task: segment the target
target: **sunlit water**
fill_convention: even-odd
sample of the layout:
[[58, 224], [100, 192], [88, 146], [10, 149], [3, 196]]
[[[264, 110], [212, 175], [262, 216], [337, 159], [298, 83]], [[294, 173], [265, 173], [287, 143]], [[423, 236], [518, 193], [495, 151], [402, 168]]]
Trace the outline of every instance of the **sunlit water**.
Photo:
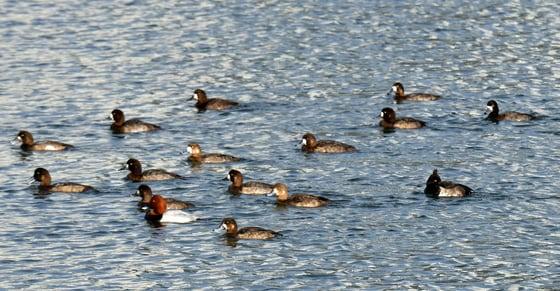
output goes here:
[[[556, 1], [445, 1], [412, 3], [408, 1], [310, 1], [298, 4], [287, 1], [241, 1], [181, 3], [140, 0], [114, 3], [110, 1], [4, 1], [0, 10], [0, 137], [0, 185], [2, 201], [0, 263], [0, 288], [232, 288], [367, 288], [384, 289], [519, 288], [556, 288], [560, 282], [559, 146], [560, 46], [560, 4]], [[186, 180], [150, 183], [155, 192], [196, 203], [195, 214], [203, 218], [196, 223], [155, 228], [146, 223], [131, 194], [139, 184], [127, 182], [119, 168], [131, 156], [143, 161], [145, 168], [164, 168], [187, 176]], [[273, 197], [230, 196], [223, 178], [231, 167], [239, 169], [250, 179], [288, 184], [291, 191], [319, 194], [335, 201], [323, 209], [276, 208]], [[228, 215], [236, 218], [240, 226], [259, 226], [283, 232], [284, 237], [270, 241], [240, 241], [234, 246], [212, 230]], [[82, 182], [100, 189], [100, 193], [37, 195], [36, 187], [26, 183], [36, 167], [49, 168], [54, 181]], [[435, 167], [444, 178], [471, 186], [477, 193], [468, 199], [429, 199], [422, 193], [425, 181]], [[111, 135], [106, 117], [113, 108], [121, 108], [129, 118], [139, 117], [165, 127], [161, 132], [120, 136]], [[309, 130], [320, 138], [338, 140], [357, 146], [359, 153], [336, 155], [303, 155], [296, 147], [302, 135]], [[31, 131], [37, 140], [52, 139], [75, 144], [76, 150], [58, 153], [25, 153], [9, 142], [22, 128]], [[184, 153], [188, 142], [199, 142], [207, 152], [224, 152], [245, 158], [238, 164], [190, 168]], [[377, 128], [379, 111], [386, 106], [396, 107], [398, 115], [416, 117], [429, 123], [426, 129], [385, 133]], [[486, 101], [496, 98], [503, 109], [534, 113], [543, 117], [535, 122], [493, 124], [483, 121]], [[233, 111], [197, 113], [188, 97], [200, 86], [210, 95], [237, 100], [244, 105]], [[431, 92], [445, 96], [437, 102], [395, 104], [385, 95], [394, 81], [401, 81], [407, 91]]]

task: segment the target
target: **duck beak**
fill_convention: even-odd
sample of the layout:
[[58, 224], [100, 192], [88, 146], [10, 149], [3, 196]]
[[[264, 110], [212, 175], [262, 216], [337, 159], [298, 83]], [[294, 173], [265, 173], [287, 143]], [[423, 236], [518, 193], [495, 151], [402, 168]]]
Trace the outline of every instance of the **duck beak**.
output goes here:
[[274, 190], [269, 193], [265, 195], [268, 197], [271, 197], [276, 195], [276, 193]]
[[15, 145], [19, 143], [20, 141], [21, 143], [21, 138], [18, 136], [14, 137], [11, 141], [10, 139], [10, 144], [13, 145]]
[[128, 169], [128, 164], [124, 163], [126, 164], [122, 164], [122, 165], [119, 169], [119, 171], [122, 171]]
[[26, 183], [29, 185], [34, 184], [36, 182], [38, 182], [33, 178], [35, 177], [31, 177], [27, 179]]
[[227, 176], [222, 179], [222, 180], [226, 181], [224, 180], [230, 180], [230, 175], [228, 174]]
[[214, 229], [213, 228], [213, 232], [222, 232], [226, 230], [226, 228], [224, 224], [221, 224], [218, 228]]
[[113, 120], [113, 116], [110, 114], [109, 114], [106, 119], [109, 120]]
[[140, 196], [140, 193], [138, 189], [137, 191], [136, 191], [131, 195], [134, 196]]

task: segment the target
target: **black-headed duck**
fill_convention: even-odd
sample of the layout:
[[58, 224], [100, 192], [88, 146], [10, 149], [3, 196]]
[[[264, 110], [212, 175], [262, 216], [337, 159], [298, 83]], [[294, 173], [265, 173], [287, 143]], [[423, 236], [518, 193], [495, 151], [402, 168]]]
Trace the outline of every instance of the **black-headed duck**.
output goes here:
[[396, 128], [401, 129], [415, 129], [423, 127], [427, 124], [422, 121], [409, 117], [397, 118], [395, 111], [391, 108], [386, 107], [381, 111], [380, 116], [382, 118], [379, 125], [385, 129], [392, 129]]
[[[139, 207], [149, 206], [151, 200], [154, 195], [153, 194], [151, 189], [148, 185], [142, 184], [138, 188], [135, 195], [139, 196], [143, 199], [138, 202]], [[191, 203], [171, 198], [165, 198], [167, 206], [167, 209], [173, 209], [177, 210], [194, 207], [195, 206]]]
[[25, 151], [60, 151], [68, 149], [73, 148], [73, 146], [69, 144], [49, 140], [45, 141], [39, 141], [35, 142], [33, 137], [31, 133], [27, 131], [20, 131], [14, 140], [21, 142], [21, 149]]
[[400, 103], [404, 101], [433, 101], [440, 98], [442, 96], [425, 93], [415, 93], [405, 94], [403, 85], [399, 82], [395, 82], [387, 94], [388, 95], [393, 95], [396, 103]]
[[168, 209], [167, 200], [163, 196], [159, 195], [154, 195], [147, 206], [151, 209], [145, 214], [145, 219], [151, 222], [156, 223], [187, 223], [192, 222], [198, 219], [195, 215], [179, 210]]
[[162, 169], [153, 169], [142, 171], [142, 167], [140, 162], [135, 159], [129, 159], [126, 163], [126, 168], [128, 168], [130, 172], [126, 178], [134, 182], [151, 181], [168, 180], [172, 179], [183, 178], [183, 177], [179, 175], [174, 173], [168, 172]]
[[278, 232], [258, 227], [248, 227], [238, 228], [236, 221], [232, 218], [224, 218], [218, 228], [219, 229], [225, 230], [227, 238], [237, 239], [258, 240], [262, 240], [271, 239], [276, 237], [280, 235]]
[[437, 169], [434, 169], [432, 173], [426, 182], [426, 186], [424, 192], [427, 196], [436, 198], [443, 197], [464, 197], [469, 195], [472, 193], [472, 189], [464, 185], [460, 184], [456, 184], [450, 181], [442, 181], [438, 174]]
[[187, 145], [187, 152], [190, 154], [187, 160], [194, 164], [209, 163], [221, 163], [236, 162], [241, 160], [236, 157], [229, 155], [216, 153], [212, 153], [204, 154], [201, 149], [200, 144], [192, 143]]
[[118, 109], [114, 109], [111, 113], [111, 117], [114, 122], [111, 126], [112, 133], [122, 134], [123, 133], [131, 133], [146, 132], [153, 131], [161, 129], [161, 127], [157, 125], [149, 123], [144, 122], [138, 119], [131, 119], [125, 121], [125, 117], [124, 112]]
[[302, 146], [301, 148], [303, 152], [310, 153], [337, 153], [354, 152], [358, 150], [355, 147], [341, 142], [329, 140], [317, 140], [315, 136], [311, 133], [304, 134], [301, 142]]
[[501, 121], [515, 121], [519, 122], [528, 121], [535, 119], [536, 117], [532, 115], [524, 113], [514, 112], [505, 112], [501, 114], [499, 112], [499, 108], [497, 103], [494, 99], [487, 102], [487, 110], [490, 112], [486, 118], [488, 120], [496, 122]]
[[318, 196], [306, 194], [297, 194], [289, 195], [287, 185], [280, 183], [274, 184], [273, 191], [268, 195], [270, 196], [277, 195], [277, 203], [280, 205], [286, 205], [298, 207], [312, 208], [324, 206], [328, 204], [330, 200], [326, 198]]
[[264, 195], [270, 193], [273, 189], [273, 185], [261, 182], [251, 181], [243, 183], [243, 176], [241, 172], [237, 170], [233, 169], [228, 172], [227, 179], [231, 181], [230, 185], [227, 190], [232, 194]]
[[61, 183], [51, 184], [51, 178], [50, 174], [47, 169], [41, 168], [37, 168], [34, 172], [33, 179], [39, 183], [39, 191], [50, 192], [77, 193], [79, 193], [94, 190], [94, 188], [90, 186], [76, 183]]
[[212, 98], [208, 99], [205, 91], [201, 89], [196, 89], [190, 99], [194, 99], [197, 101], [195, 105], [199, 111], [210, 110], [224, 110], [239, 105], [239, 103], [233, 101], [222, 99], [216, 98]]

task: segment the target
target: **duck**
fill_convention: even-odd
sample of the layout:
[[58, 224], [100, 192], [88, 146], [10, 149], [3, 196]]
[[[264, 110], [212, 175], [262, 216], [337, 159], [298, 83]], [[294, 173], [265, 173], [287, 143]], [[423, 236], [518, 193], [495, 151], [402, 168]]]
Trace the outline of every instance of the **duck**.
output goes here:
[[197, 101], [195, 105], [199, 111], [212, 110], [224, 110], [239, 105], [239, 103], [233, 101], [222, 99], [216, 98], [212, 98], [208, 99], [205, 91], [201, 89], [196, 89], [192, 96], [189, 100], [195, 99]]
[[436, 198], [445, 197], [464, 197], [473, 193], [472, 189], [464, 185], [460, 184], [456, 184], [450, 181], [442, 181], [438, 173], [437, 169], [434, 169], [432, 173], [426, 182], [426, 186], [424, 192], [427, 196]]
[[39, 182], [39, 190], [43, 192], [49, 192], [72, 193], [79, 193], [96, 190], [93, 187], [86, 185], [75, 183], [71, 183], [67, 182], [65, 183], [61, 183], [51, 184], [51, 177], [49, 171], [43, 168], [36, 168], [33, 176], [33, 180]]
[[111, 113], [110, 117], [114, 121], [110, 128], [111, 128], [112, 132], [116, 134], [130, 133], [147, 132], [159, 130], [162, 128], [160, 126], [142, 121], [138, 119], [131, 119], [125, 121], [125, 116], [123, 112], [119, 109], [114, 109]]
[[487, 102], [487, 110], [490, 111], [486, 119], [494, 122], [503, 121], [514, 121], [518, 122], [529, 121], [535, 119], [536, 117], [530, 114], [515, 112], [505, 112], [501, 114], [499, 112], [499, 108], [497, 103], [494, 99]]
[[21, 149], [25, 151], [61, 151], [73, 148], [75, 146], [57, 141], [52, 141], [48, 140], [35, 142], [33, 137], [31, 133], [27, 131], [21, 130], [17, 135], [14, 140], [21, 142]]
[[278, 183], [273, 186], [273, 191], [267, 195], [270, 196], [277, 195], [277, 203], [282, 206], [285, 205], [298, 207], [311, 208], [321, 207], [327, 205], [330, 200], [326, 198], [318, 196], [306, 194], [298, 194], [288, 195], [288, 186], [282, 183]]
[[379, 125], [385, 129], [396, 129], [394, 128], [403, 129], [416, 129], [424, 127], [427, 124], [423, 121], [408, 117], [398, 118], [397, 119], [395, 111], [391, 108], [387, 107], [382, 109], [380, 116], [382, 118]]
[[228, 190], [231, 194], [240, 195], [238, 194], [257, 195], [264, 195], [270, 193], [273, 189], [273, 185], [261, 182], [251, 181], [243, 183], [243, 176], [241, 172], [235, 169], [231, 169], [228, 174], [226, 179], [232, 182], [228, 188]]
[[[142, 200], [138, 202], [138, 206], [141, 207], [148, 206], [153, 196], [152, 189], [147, 185], [144, 184], [140, 185], [135, 193], [136, 196], [141, 196]], [[195, 206], [191, 203], [171, 198], [165, 198], [167, 206], [167, 209], [172, 210], [179, 210], [187, 208], [191, 208]]]
[[190, 143], [187, 147], [187, 151], [189, 154], [188, 161], [194, 164], [211, 163], [222, 163], [235, 162], [240, 161], [240, 158], [235, 157], [230, 155], [217, 153], [212, 153], [204, 154], [201, 149], [200, 145], [195, 143]]
[[238, 228], [237, 224], [234, 218], [224, 218], [221, 222], [217, 230], [224, 230], [228, 238], [236, 239], [255, 240], [264, 240], [271, 239], [277, 237], [282, 235], [278, 232], [258, 227], [248, 227]]
[[306, 153], [337, 153], [354, 152], [358, 150], [354, 146], [346, 144], [341, 142], [329, 140], [317, 140], [314, 134], [308, 132], [304, 134], [301, 143], [302, 145], [301, 150]]
[[404, 101], [431, 101], [438, 100], [442, 96], [425, 93], [415, 93], [405, 94], [403, 85], [399, 82], [395, 82], [387, 94], [388, 95], [393, 95], [396, 103], [400, 103]]
[[175, 179], [183, 179], [183, 177], [177, 174], [166, 171], [162, 169], [153, 169], [142, 171], [142, 167], [140, 162], [136, 159], [130, 158], [126, 163], [125, 167], [129, 169], [130, 173], [125, 177], [129, 180], [136, 182], [151, 181], [155, 181]]
[[199, 218], [194, 215], [180, 210], [174, 210], [168, 209], [166, 200], [163, 196], [159, 195], [154, 195], [151, 199], [148, 206], [150, 210], [146, 212], [145, 217], [146, 220], [153, 223], [189, 223], [197, 220]]

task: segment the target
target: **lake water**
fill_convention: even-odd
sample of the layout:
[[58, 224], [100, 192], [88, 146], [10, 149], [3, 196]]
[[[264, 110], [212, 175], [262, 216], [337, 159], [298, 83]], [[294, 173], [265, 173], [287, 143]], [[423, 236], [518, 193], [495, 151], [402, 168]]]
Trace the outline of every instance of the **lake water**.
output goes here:
[[[190, 2], [162, 1], [5, 1], [0, 11], [0, 137], [0, 194], [2, 198], [0, 265], [0, 288], [135, 289], [151, 288], [196, 289], [349, 289], [518, 289], [557, 288], [560, 283], [560, 215], [559, 211], [560, 107], [560, 1], [318, 1], [195, 1]], [[146, 168], [164, 168], [187, 176], [186, 180], [149, 183], [155, 192], [193, 202], [200, 222], [152, 228], [136, 208], [137, 197], [130, 196], [139, 185], [123, 180], [127, 172], [117, 171], [130, 156], [141, 160]], [[226, 191], [228, 183], [222, 179], [231, 168], [238, 168], [250, 179], [288, 184], [292, 193], [304, 192], [322, 195], [335, 202], [322, 209], [277, 208], [272, 197], [230, 196]], [[283, 237], [269, 241], [240, 241], [234, 246], [214, 231], [223, 217], [235, 217], [240, 226], [259, 226], [283, 232]], [[72, 181], [93, 185], [100, 193], [37, 195], [36, 187], [26, 183], [36, 167], [48, 168], [55, 182]], [[477, 194], [465, 199], [428, 199], [423, 193], [424, 182], [435, 167], [443, 178], [471, 186]], [[107, 117], [113, 108], [121, 108], [127, 116], [159, 124], [165, 129], [157, 133], [117, 136], [110, 133]], [[309, 130], [320, 139], [333, 139], [357, 146], [359, 153], [336, 155], [304, 155], [296, 147], [302, 135]], [[31, 131], [37, 140], [52, 139], [74, 144], [75, 150], [57, 153], [25, 153], [9, 142], [22, 128]], [[189, 142], [199, 142], [207, 152], [224, 152], [245, 158], [242, 163], [191, 168], [184, 153]], [[385, 106], [395, 107], [398, 115], [416, 117], [429, 123], [426, 129], [385, 133], [377, 127], [379, 111]], [[543, 117], [533, 122], [492, 124], [483, 120], [487, 100], [496, 99], [503, 109], [534, 113]], [[204, 88], [211, 97], [224, 97], [244, 104], [232, 111], [197, 113], [189, 99], [195, 88]], [[406, 91], [440, 93], [444, 98], [435, 102], [394, 104], [385, 94], [396, 80], [403, 83]]]

